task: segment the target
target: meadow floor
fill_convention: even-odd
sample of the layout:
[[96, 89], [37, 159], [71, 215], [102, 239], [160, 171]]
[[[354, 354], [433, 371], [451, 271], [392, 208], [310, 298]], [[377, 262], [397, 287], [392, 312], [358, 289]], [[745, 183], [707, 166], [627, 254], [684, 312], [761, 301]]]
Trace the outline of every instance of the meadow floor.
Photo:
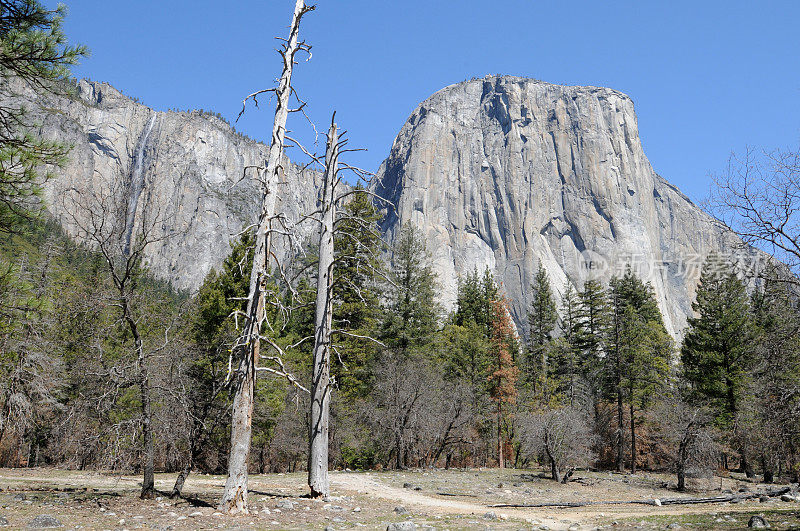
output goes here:
[[[139, 476], [42, 469], [0, 469], [0, 515], [10, 528], [26, 528], [46, 514], [56, 518], [65, 529], [385, 529], [389, 523], [412, 522], [420, 529], [618, 529], [745, 529], [751, 515], [763, 515], [774, 529], [800, 529], [800, 502], [748, 500], [738, 503], [656, 506], [625, 503], [556, 508], [494, 508], [493, 504], [524, 504], [558, 502], [603, 502], [715, 496], [744, 489], [754, 492], [768, 491], [776, 486], [754, 484], [737, 477], [692, 481], [688, 493], [675, 493], [673, 476], [643, 472], [634, 476], [604, 472], [578, 472], [568, 484], [557, 484], [542, 476], [539, 470], [487, 469], [366, 472], [331, 472], [332, 496], [326, 501], [303, 498], [305, 492], [305, 473], [255, 475], [250, 477], [250, 516], [223, 517], [214, 509], [225, 481], [223, 476], [192, 475], [186, 483], [184, 500], [171, 500], [164, 494], [150, 501], [138, 500]], [[171, 488], [175, 474], [158, 474], [155, 487], [166, 494]]]

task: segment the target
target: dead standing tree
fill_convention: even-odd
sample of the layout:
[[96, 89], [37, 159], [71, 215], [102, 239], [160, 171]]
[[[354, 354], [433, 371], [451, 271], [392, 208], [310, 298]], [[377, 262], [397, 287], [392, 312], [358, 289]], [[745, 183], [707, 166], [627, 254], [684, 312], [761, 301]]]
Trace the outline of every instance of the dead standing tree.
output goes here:
[[[290, 84], [296, 55], [300, 51], [310, 52], [310, 46], [298, 40], [300, 22], [304, 15], [313, 10], [316, 6], [307, 6], [303, 0], [297, 0], [294, 11], [288, 39], [282, 39], [284, 44], [279, 51], [283, 61], [283, 69], [277, 88], [261, 90], [250, 95], [244, 100], [252, 99], [257, 105], [257, 96], [269, 92], [275, 92], [276, 106], [271, 141], [265, 168], [261, 170], [262, 199], [258, 221], [246, 313], [242, 333], [232, 352], [238, 359], [238, 366], [233, 377], [235, 388], [232, 413], [231, 446], [228, 464], [228, 474], [219, 510], [230, 514], [247, 513], [247, 491], [248, 465], [251, 442], [257, 360], [261, 357], [261, 332], [266, 318], [265, 303], [272, 235], [281, 229], [276, 225], [281, 218], [276, 213], [277, 188], [284, 169], [282, 165], [287, 116], [293, 110], [289, 108], [289, 100], [294, 91]], [[281, 374], [293, 380], [284, 370], [280, 360], [273, 359], [279, 367], [269, 372]]]
[[328, 463], [328, 439], [330, 407], [330, 360], [332, 317], [332, 279], [334, 260], [334, 223], [336, 216], [335, 188], [337, 181], [338, 160], [340, 147], [337, 126], [332, 120], [327, 137], [324, 175], [321, 196], [321, 219], [319, 234], [319, 252], [315, 320], [315, 334], [312, 365], [311, 399], [309, 433], [308, 482], [312, 497], [329, 496]]
[[[333, 351], [342, 363], [340, 351], [332, 339], [338, 334], [383, 345], [380, 341], [365, 335], [356, 334], [346, 328], [349, 323], [343, 323], [341, 328], [333, 328], [333, 304], [335, 288], [334, 270], [338, 261], [345, 259], [354, 259], [365, 269], [378, 273], [365, 260], [352, 256], [336, 256], [335, 244], [337, 237], [359, 240], [345, 228], [348, 224], [360, 231], [366, 231], [380, 239], [374, 227], [370, 227], [367, 221], [357, 216], [337, 213], [338, 205], [355, 194], [367, 194], [381, 201], [386, 201], [364, 188], [349, 188], [341, 193], [337, 192], [345, 185], [340, 174], [346, 170], [355, 175], [359, 182], [367, 181], [375, 175], [361, 169], [338, 161], [341, 153], [360, 150], [344, 149], [348, 141], [336, 126], [334, 112], [327, 135], [325, 159], [323, 163], [291, 137], [287, 137], [312, 159], [312, 163], [324, 164], [323, 178], [318, 209], [303, 218], [316, 221], [319, 225], [319, 245], [313, 357], [312, 364], [311, 401], [309, 423], [308, 481], [311, 497], [327, 497], [330, 492], [328, 473], [330, 401], [332, 388], [336, 385], [330, 375], [330, 356]], [[363, 250], [369, 258], [376, 259], [371, 250]], [[360, 286], [350, 286], [358, 291]]]

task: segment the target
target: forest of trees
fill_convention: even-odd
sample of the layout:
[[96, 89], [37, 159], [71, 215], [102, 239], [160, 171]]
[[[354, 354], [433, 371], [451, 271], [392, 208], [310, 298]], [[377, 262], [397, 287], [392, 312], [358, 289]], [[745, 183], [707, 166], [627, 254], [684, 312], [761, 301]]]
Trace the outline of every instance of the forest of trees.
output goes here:
[[[697, 291], [694, 313], [681, 345], [675, 345], [665, 330], [652, 288], [629, 269], [606, 286], [591, 280], [557, 298], [541, 268], [532, 291], [528, 337], [517, 337], [501, 287], [487, 270], [470, 272], [460, 280], [456, 308], [448, 314], [440, 307], [437, 280], [419, 232], [408, 225], [371, 271], [345, 266], [335, 269], [333, 319], [355, 333], [338, 342], [332, 367], [333, 391], [330, 465], [343, 468], [393, 468], [439, 466], [546, 466], [556, 480], [565, 480], [575, 468], [672, 470], [684, 477], [726, 467], [772, 479], [781, 476], [797, 480], [800, 431], [796, 414], [800, 376], [799, 312], [788, 292], [776, 283], [749, 290], [730, 265], [715, 255], [707, 259]], [[61, 465], [78, 468], [136, 470], [141, 468], [143, 418], [136, 341], [118, 303], [119, 293], [101, 255], [72, 243], [54, 224], [33, 223], [3, 242], [2, 331], [0, 463], [5, 466]], [[197, 294], [177, 293], [139, 268], [133, 274], [130, 298], [149, 372], [155, 469], [181, 471], [189, 461], [198, 470], [219, 473], [225, 469], [229, 446], [231, 394], [228, 351], [238, 335], [232, 315], [246, 294], [253, 237], [247, 234], [236, 243], [222, 266], [208, 276]], [[307, 395], [285, 379], [267, 376], [257, 379], [251, 471], [296, 471], [306, 467]], [[274, 341], [285, 348], [287, 373], [309, 375], [312, 343], [297, 340], [313, 334], [314, 270], [301, 263], [296, 289], [290, 294], [276, 278], [270, 288], [282, 297], [297, 297], [290, 320], [268, 313]], [[344, 212], [376, 209], [366, 194], [353, 195]], [[364, 229], [359, 244], [380, 249], [381, 241]]]
[[[364, 469], [420, 467], [545, 467], [555, 481], [567, 481], [576, 468], [673, 471], [682, 490], [687, 478], [732, 469], [769, 481], [800, 478], [800, 317], [794, 276], [780, 267], [759, 278], [744, 278], [726, 258], [710, 254], [704, 265], [688, 325], [679, 344], [667, 333], [653, 288], [629, 267], [605, 284], [592, 279], [556, 290], [541, 265], [531, 287], [526, 332], [520, 337], [502, 287], [489, 270], [474, 269], [459, 278], [457, 300], [451, 311], [440, 305], [441, 291], [423, 235], [412, 225], [403, 226], [388, 247], [378, 229], [384, 209], [366, 188], [346, 186], [339, 174], [338, 149], [346, 144], [332, 119], [325, 160], [318, 235], [299, 243], [303, 252], [277, 265], [270, 261], [276, 192], [265, 185], [259, 225], [241, 235], [222, 264], [208, 275], [197, 293], [178, 292], [148, 272], [145, 252], [160, 210], [150, 203], [135, 227], [113, 216], [123, 210], [104, 201], [120, 194], [66, 197], [81, 244], [68, 237], [57, 223], [42, 216], [42, 166], [56, 167], [68, 153], [68, 147], [33, 136], [23, 108], [3, 107], [0, 112], [0, 465], [136, 471], [143, 474], [142, 497], [153, 496], [153, 471], [176, 471], [175, 496], [192, 470], [229, 474], [230, 506], [246, 506], [246, 485], [236, 473], [306, 470], [313, 466]], [[63, 90], [68, 68], [85, 50], [66, 46], [60, 27], [62, 10], [49, 11], [33, 1], [0, 2], [0, 75], [24, 79], [44, 90]], [[290, 35], [282, 50], [285, 60], [266, 175], [278, 179], [294, 54], [308, 47], [296, 38], [301, 16], [313, 9], [298, 0]], [[316, 489], [311, 473], [312, 495], [327, 495], [327, 475]], [[751, 228], [752, 238], [787, 244]], [[734, 207], [739, 196], [724, 196]]]

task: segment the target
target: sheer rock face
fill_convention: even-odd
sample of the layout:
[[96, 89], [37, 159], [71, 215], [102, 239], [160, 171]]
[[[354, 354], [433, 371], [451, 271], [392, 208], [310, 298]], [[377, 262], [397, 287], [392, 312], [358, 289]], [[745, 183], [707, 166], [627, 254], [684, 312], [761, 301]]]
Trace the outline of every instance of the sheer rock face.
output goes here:
[[[159, 240], [147, 247], [147, 261], [152, 271], [181, 289], [196, 290], [212, 267], [218, 266], [231, 250], [229, 244], [244, 228], [256, 222], [260, 200], [256, 172], [245, 167], [264, 165], [268, 147], [239, 135], [223, 120], [207, 113], [193, 112], [157, 112], [126, 97], [108, 84], [80, 81], [74, 98], [38, 94], [19, 88], [18, 95], [40, 127], [42, 136], [73, 144], [66, 167], [54, 170], [55, 178], [46, 184], [45, 197], [50, 211], [72, 235], [77, 234], [76, 223], [84, 222], [86, 217], [70, 208], [63, 199], [72, 189], [86, 197], [90, 194], [113, 197], [121, 222], [130, 224], [131, 238], [136, 238], [143, 216], [158, 220], [153, 236]], [[290, 220], [316, 207], [318, 174], [302, 170], [287, 161], [286, 179], [279, 192], [280, 209]]]
[[[678, 336], [687, 321], [702, 260], [709, 251], [731, 251], [738, 243], [712, 224], [710, 218], [653, 171], [641, 148], [632, 101], [625, 95], [606, 88], [561, 86], [515, 77], [489, 77], [446, 87], [421, 104], [403, 126], [379, 172], [377, 192], [395, 203], [382, 226], [390, 241], [403, 223], [413, 223], [423, 229], [443, 291], [443, 301], [452, 307], [456, 297], [458, 277], [475, 268], [490, 267], [510, 298], [515, 322], [524, 332], [532, 282], [539, 262], [546, 268], [558, 297], [569, 283], [580, 290], [585, 279], [595, 277], [604, 282], [630, 262], [654, 287], [669, 331]], [[70, 234], [77, 234], [73, 214], [83, 221], [63, 200], [69, 189], [84, 195], [111, 193], [120, 211], [118, 218], [131, 227], [139, 227], [143, 216], [160, 217], [155, 236], [160, 240], [148, 247], [147, 258], [151, 270], [180, 289], [196, 290], [209, 270], [223, 261], [239, 231], [256, 221], [260, 198], [254, 172], [245, 173], [246, 166], [262, 166], [268, 147], [239, 135], [220, 118], [201, 112], [157, 112], [126, 97], [108, 84], [80, 81], [75, 98], [54, 97], [19, 88], [16, 100], [25, 102], [42, 135], [74, 145], [66, 166], [45, 186], [48, 207]], [[287, 162], [279, 209], [291, 220], [315, 209], [320, 176]], [[314, 231], [310, 222], [302, 230]]]
[[394, 203], [396, 209], [388, 215], [383, 227], [391, 237], [403, 223], [411, 223], [423, 229], [446, 300], [452, 307], [456, 297], [458, 277], [476, 267], [491, 269], [512, 301], [512, 311], [517, 325], [526, 330], [529, 295], [538, 264], [544, 265], [558, 298], [569, 282], [579, 290], [586, 279], [597, 278], [605, 284], [613, 274], [621, 274], [628, 262], [654, 287], [668, 330], [677, 336], [686, 324], [702, 260], [709, 252], [730, 250], [735, 242], [712, 223], [710, 217], [653, 171], [641, 148], [633, 102], [625, 94], [606, 88], [561, 86], [517, 77], [489, 77], [456, 84], [439, 91], [417, 107], [400, 131], [378, 175], [381, 179], [377, 192]]

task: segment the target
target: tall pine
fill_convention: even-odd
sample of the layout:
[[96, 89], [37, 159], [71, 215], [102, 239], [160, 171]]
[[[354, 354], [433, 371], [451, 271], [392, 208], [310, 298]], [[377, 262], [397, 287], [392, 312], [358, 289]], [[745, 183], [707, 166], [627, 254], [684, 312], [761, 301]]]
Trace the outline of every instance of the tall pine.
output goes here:
[[529, 328], [528, 351], [528, 358], [526, 379], [534, 383], [534, 388], [538, 387], [541, 391], [546, 393], [548, 369], [548, 352], [558, 318], [556, 307], [547, 273], [540, 263], [532, 288], [530, 310], [528, 316]]

